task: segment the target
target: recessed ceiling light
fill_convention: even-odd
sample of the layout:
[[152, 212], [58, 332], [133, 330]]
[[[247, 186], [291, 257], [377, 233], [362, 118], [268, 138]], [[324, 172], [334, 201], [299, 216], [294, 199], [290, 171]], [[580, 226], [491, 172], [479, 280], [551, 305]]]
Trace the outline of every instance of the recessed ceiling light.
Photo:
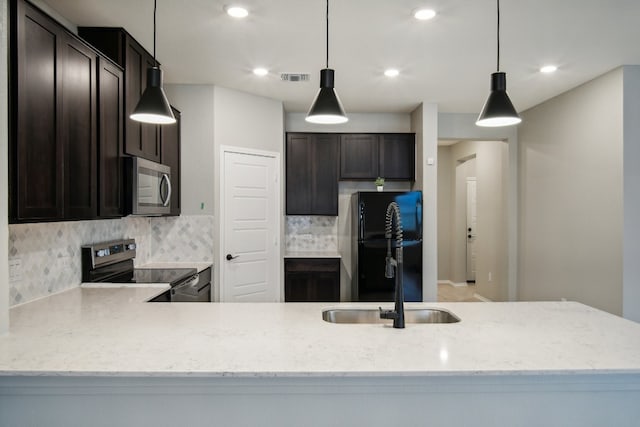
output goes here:
[[396, 69], [387, 69], [386, 71], [385, 69], [384, 75], [388, 77], [396, 77], [399, 75], [399, 71]]
[[556, 71], [557, 71], [557, 66], [553, 65], [547, 65], [540, 68], [540, 72], [545, 73], [552, 73]]
[[265, 76], [269, 73], [267, 69], [266, 68], [258, 67], [253, 70], [253, 73], [258, 76]]
[[434, 10], [430, 9], [419, 9], [414, 12], [414, 17], [419, 20], [428, 20], [433, 18], [436, 16], [436, 12]]
[[247, 17], [249, 13], [247, 9], [241, 6], [236, 5], [233, 5], [229, 6], [225, 6], [224, 9], [228, 15], [233, 17], [236, 18], [243, 18]]

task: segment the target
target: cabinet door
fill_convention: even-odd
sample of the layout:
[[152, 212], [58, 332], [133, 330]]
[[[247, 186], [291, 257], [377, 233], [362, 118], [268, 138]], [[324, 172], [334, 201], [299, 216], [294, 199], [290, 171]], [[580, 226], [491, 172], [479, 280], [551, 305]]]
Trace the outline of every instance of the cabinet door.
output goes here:
[[380, 144], [379, 148], [380, 162], [380, 176], [386, 179], [397, 180], [415, 180], [415, 134], [385, 134], [380, 136]]
[[374, 180], [378, 175], [379, 160], [378, 135], [374, 134], [344, 134], [340, 136], [340, 179], [345, 180]]
[[66, 36], [59, 54], [63, 61], [59, 74], [62, 81], [62, 108], [59, 116], [64, 152], [64, 190], [65, 194], [64, 217], [68, 219], [89, 219], [97, 217], [97, 147], [96, 108], [97, 104], [96, 73], [96, 53], [71, 36]]
[[310, 213], [311, 205], [311, 172], [309, 168], [310, 164], [310, 152], [311, 143], [313, 138], [312, 134], [287, 134], [286, 149], [286, 215], [305, 215]]
[[19, 1], [15, 3], [16, 23], [12, 37], [11, 108], [12, 134], [10, 147], [11, 171], [12, 180], [11, 189], [11, 221], [57, 219], [62, 217], [64, 200], [63, 185], [63, 170], [60, 166], [63, 161], [63, 146], [60, 139], [57, 112], [62, 100], [61, 95], [61, 82], [56, 77], [61, 60], [56, 53], [64, 35], [56, 25], [40, 12], [25, 2]]
[[123, 215], [123, 182], [122, 160], [120, 155], [123, 136], [123, 73], [121, 69], [104, 59], [98, 59], [98, 98], [99, 132], [98, 138], [99, 200], [98, 212], [100, 217], [104, 218], [113, 217], [119, 217]]
[[142, 123], [133, 120], [129, 118], [130, 114], [134, 111], [142, 94], [146, 87], [146, 82], [147, 68], [152, 61], [146, 52], [135, 40], [130, 37], [126, 37], [126, 41], [125, 94], [125, 153], [130, 155], [142, 157], [156, 162], [160, 162], [160, 154], [157, 130], [157, 125]]
[[311, 171], [311, 189], [310, 193], [311, 197], [310, 214], [317, 215], [338, 216], [338, 210], [338, 137], [334, 134], [319, 134], [315, 136], [311, 142], [310, 173]]
[[161, 142], [162, 151], [161, 162], [171, 168], [171, 182], [172, 186], [171, 203], [171, 211], [169, 215], [176, 216], [180, 215], [180, 177], [181, 173], [180, 162], [180, 135], [181, 129], [180, 125], [181, 119], [180, 117], [181, 113], [176, 109], [172, 107], [173, 114], [177, 120], [175, 124], [161, 126]]
[[285, 260], [285, 302], [338, 302], [340, 298], [340, 260], [335, 258], [319, 259], [309, 259], [294, 258]]

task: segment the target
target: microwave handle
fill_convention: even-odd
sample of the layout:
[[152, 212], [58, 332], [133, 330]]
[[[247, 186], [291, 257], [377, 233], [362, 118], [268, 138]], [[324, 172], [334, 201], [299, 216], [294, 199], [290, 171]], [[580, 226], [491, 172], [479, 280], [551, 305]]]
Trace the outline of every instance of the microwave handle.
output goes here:
[[[170, 179], [168, 175], [166, 174], [162, 174], [162, 177], [160, 183], [160, 197], [165, 207], [169, 205], [171, 198], [172, 188]], [[166, 180], [167, 188], [168, 190], [166, 199], [162, 199], [162, 182]]]

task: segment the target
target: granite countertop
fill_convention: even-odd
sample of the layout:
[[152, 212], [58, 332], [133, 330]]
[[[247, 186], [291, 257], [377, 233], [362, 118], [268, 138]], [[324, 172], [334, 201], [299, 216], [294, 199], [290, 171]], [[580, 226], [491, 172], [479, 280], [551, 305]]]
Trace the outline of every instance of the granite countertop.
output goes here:
[[340, 253], [336, 251], [287, 251], [284, 257], [287, 258], [342, 258]]
[[374, 304], [286, 303], [144, 303], [159, 291], [153, 287], [122, 287], [118, 288], [77, 288], [10, 309], [10, 334], [0, 338], [0, 375], [197, 376], [404, 376], [457, 375], [592, 374], [640, 374], [640, 324], [573, 302], [469, 303], [409, 303], [407, 307], [437, 307], [449, 310], [461, 318], [461, 322], [452, 324], [408, 324], [405, 330], [397, 330], [385, 325], [331, 324], [321, 320], [322, 308], [339, 306], [378, 307]]
[[134, 266], [137, 268], [151, 268], [162, 269], [185, 268], [195, 268], [199, 273], [207, 268], [212, 267], [212, 262], [186, 262], [151, 262], [144, 264]]

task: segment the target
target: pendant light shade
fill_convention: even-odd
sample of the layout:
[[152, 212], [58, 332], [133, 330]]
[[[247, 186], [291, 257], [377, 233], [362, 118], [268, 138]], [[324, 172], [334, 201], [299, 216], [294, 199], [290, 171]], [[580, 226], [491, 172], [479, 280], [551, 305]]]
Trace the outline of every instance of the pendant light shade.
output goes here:
[[476, 126], [489, 127], [499, 127], [513, 125], [520, 123], [521, 119], [510, 100], [506, 91], [506, 74], [500, 71], [500, 7], [499, 0], [496, 0], [497, 6], [497, 71], [491, 75], [491, 91], [476, 122]]
[[334, 88], [334, 70], [326, 68], [320, 71], [320, 88], [313, 102], [306, 118], [308, 122], [324, 124], [337, 124], [347, 122], [348, 120], [341, 102]]
[[516, 111], [507, 94], [506, 89], [506, 74], [503, 72], [496, 72], [491, 75], [491, 91], [477, 120], [475, 125], [486, 127], [497, 127], [513, 125], [520, 123], [521, 119]]
[[133, 112], [130, 116], [131, 119], [140, 122], [156, 124], [171, 124], [176, 122], [169, 103], [162, 87], [162, 72], [159, 68], [155, 59], [156, 49], [156, 20], [157, 0], [154, 0], [153, 31], [153, 52], [154, 66], [147, 69], [147, 86]]
[[329, 68], [328, 62], [329, 54], [329, 0], [326, 0], [326, 68], [320, 71], [320, 88], [313, 102], [305, 119], [308, 122], [320, 124], [336, 124], [348, 122], [348, 120], [341, 102], [334, 88], [334, 82], [335, 74], [334, 70]]
[[141, 122], [157, 124], [170, 124], [176, 122], [170, 106], [162, 87], [162, 71], [157, 67], [152, 67], [147, 69], [147, 87], [139, 101], [134, 111], [130, 116], [131, 119]]

